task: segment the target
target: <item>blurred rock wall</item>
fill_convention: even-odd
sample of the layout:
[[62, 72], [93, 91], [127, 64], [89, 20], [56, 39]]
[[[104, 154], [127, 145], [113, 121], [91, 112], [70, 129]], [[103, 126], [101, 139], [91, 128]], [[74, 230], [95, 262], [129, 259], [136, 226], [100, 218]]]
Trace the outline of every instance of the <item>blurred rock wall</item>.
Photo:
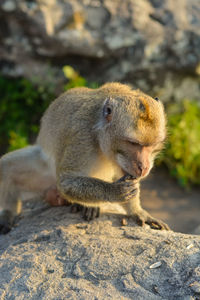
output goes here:
[[45, 82], [55, 77], [58, 81], [62, 76], [62, 66], [68, 64], [74, 67], [90, 80], [99, 82], [112, 81], [128, 82], [152, 95], [157, 95], [164, 100], [174, 99], [178, 101], [183, 98], [200, 99], [200, 0], [128, 0], [124, 1], [120, 0], [1, 0], [0, 5], [0, 69], [4, 74], [14, 76], [24, 75], [30, 78], [39, 78]]

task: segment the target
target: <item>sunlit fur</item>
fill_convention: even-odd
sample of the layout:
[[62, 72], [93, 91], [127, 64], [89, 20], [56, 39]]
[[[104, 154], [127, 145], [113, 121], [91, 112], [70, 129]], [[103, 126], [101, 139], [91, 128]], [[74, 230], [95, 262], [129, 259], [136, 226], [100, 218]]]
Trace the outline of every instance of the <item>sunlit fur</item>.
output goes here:
[[[168, 229], [167, 225], [151, 216], [141, 208], [140, 199], [139, 180], [148, 174], [153, 164], [154, 152], [161, 147], [166, 135], [166, 121], [162, 103], [137, 90], [132, 90], [129, 86], [118, 83], [108, 83], [97, 89], [77, 88], [69, 90], [53, 101], [42, 118], [40, 130], [36, 145], [22, 149], [6, 155], [0, 160], [0, 174], [4, 173], [0, 183], [0, 231], [8, 228], [12, 216], [18, 213], [17, 199], [21, 196], [21, 192], [27, 191], [43, 193], [52, 186], [56, 187], [61, 199], [91, 207], [100, 206], [103, 204], [117, 203], [123, 206], [127, 214], [143, 225], [145, 222], [150, 225], [157, 224], [160, 229]], [[127, 183], [125, 179], [117, 180], [126, 174], [131, 174], [134, 179]]]

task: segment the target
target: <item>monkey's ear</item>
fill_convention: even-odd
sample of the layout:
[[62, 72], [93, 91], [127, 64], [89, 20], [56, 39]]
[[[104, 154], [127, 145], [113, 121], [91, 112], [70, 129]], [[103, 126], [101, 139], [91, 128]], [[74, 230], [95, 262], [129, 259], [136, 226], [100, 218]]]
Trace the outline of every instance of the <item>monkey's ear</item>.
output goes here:
[[111, 99], [109, 98], [107, 98], [104, 103], [103, 110], [103, 116], [106, 120], [107, 122], [111, 122], [112, 118], [112, 110]]

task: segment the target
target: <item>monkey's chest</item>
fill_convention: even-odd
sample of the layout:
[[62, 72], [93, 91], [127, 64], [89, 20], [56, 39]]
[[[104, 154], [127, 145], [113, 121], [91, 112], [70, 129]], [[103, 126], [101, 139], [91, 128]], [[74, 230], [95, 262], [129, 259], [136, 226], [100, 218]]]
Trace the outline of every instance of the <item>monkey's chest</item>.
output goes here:
[[109, 160], [105, 157], [100, 157], [93, 165], [90, 172], [90, 177], [92, 177], [97, 178], [108, 182], [112, 182], [117, 179], [115, 178], [120, 178], [122, 175], [122, 173], [120, 169], [116, 164]]

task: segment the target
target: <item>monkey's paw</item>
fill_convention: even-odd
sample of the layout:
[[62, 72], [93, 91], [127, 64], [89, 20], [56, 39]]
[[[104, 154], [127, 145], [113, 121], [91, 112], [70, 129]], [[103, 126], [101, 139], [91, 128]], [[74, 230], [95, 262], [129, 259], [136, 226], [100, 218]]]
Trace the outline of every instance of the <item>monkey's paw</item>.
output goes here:
[[76, 204], [71, 204], [70, 211], [71, 209], [71, 213], [77, 213], [78, 212], [83, 211], [83, 206], [79, 204], [74, 203]]
[[126, 202], [128, 201], [137, 195], [138, 191], [138, 181], [133, 178], [133, 176], [126, 174], [118, 180], [112, 183], [113, 188], [115, 191], [115, 199], [117, 199], [116, 202]]
[[153, 229], [158, 230], [170, 230], [169, 226], [165, 223], [162, 221], [158, 219], [153, 217], [144, 210], [141, 211], [131, 216], [131, 220], [133, 218], [139, 226], [143, 227], [146, 223], [147, 224]]
[[84, 220], [89, 221], [90, 221], [94, 219], [99, 217], [100, 215], [100, 208], [98, 207], [86, 207], [82, 205], [78, 204], [72, 204], [71, 207], [71, 211], [72, 213], [76, 213], [81, 211], [83, 214], [83, 216]]
[[98, 207], [83, 207], [83, 217], [86, 221], [90, 221], [94, 219], [99, 217], [100, 215], [100, 208]]
[[9, 232], [11, 230], [14, 220], [12, 213], [8, 210], [4, 210], [0, 212], [0, 234], [5, 234]]

